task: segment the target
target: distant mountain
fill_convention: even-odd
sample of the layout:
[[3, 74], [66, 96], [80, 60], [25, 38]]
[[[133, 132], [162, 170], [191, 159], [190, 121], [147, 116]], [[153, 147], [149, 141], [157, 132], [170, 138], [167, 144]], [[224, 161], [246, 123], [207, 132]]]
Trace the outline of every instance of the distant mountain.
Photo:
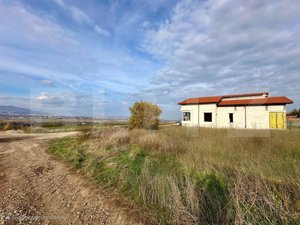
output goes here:
[[36, 111], [32, 111], [29, 109], [20, 107], [10, 106], [0, 106], [0, 115], [24, 115], [33, 114], [46, 115], [46, 113]]

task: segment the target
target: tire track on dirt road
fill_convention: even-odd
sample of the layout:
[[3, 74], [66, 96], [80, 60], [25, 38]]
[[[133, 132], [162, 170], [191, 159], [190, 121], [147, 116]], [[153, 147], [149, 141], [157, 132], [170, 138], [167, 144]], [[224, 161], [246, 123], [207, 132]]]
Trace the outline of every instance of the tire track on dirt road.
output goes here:
[[46, 139], [76, 134], [74, 133], [69, 133], [29, 135], [12, 132], [0, 132], [0, 224], [103, 224], [142, 224], [137, 218], [133, 218], [133, 213], [129, 213], [127, 209], [118, 205], [115, 200], [109, 198], [100, 190], [91, 185], [79, 174], [71, 170], [65, 165], [46, 153], [47, 146], [43, 140]]

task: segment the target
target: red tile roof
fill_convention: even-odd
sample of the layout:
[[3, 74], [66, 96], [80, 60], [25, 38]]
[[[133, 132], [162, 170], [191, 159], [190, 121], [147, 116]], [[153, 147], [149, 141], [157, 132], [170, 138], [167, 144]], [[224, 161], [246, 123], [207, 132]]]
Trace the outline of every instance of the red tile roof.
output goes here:
[[232, 106], [249, 105], [268, 105], [285, 104], [289, 104], [293, 103], [293, 101], [286, 97], [282, 96], [278, 97], [270, 97], [253, 99], [249, 99], [231, 100], [224, 100], [218, 103], [218, 106]]
[[[208, 104], [215, 103], [219, 105], [217, 106], [224, 106], [245, 105], [262, 105], [283, 104], [289, 104], [293, 103], [293, 101], [284, 96], [278, 97], [268, 97], [269, 93], [270, 92], [258, 92], [256, 93], [241, 94], [237, 94], [218, 96], [210, 96], [206, 97], [190, 98], [185, 100], [178, 103], [179, 105], [200, 104]], [[247, 97], [262, 96], [264, 95], [267, 97], [261, 98], [248, 99], [228, 100], [228, 98], [243, 97]], [[222, 100], [225, 99], [227, 100]]]
[[201, 104], [216, 103], [220, 102], [222, 98], [222, 96], [212, 96], [210, 97], [206, 97], [190, 98], [185, 100], [178, 103], [178, 104], [182, 105], [193, 104]]

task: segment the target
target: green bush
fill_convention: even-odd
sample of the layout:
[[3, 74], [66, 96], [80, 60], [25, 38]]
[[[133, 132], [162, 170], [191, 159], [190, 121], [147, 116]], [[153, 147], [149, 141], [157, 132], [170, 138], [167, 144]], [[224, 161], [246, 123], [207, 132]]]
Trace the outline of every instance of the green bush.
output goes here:
[[129, 120], [131, 130], [133, 128], [158, 129], [159, 124], [160, 120], [159, 121], [159, 116], [161, 113], [161, 109], [156, 105], [148, 102], [142, 101], [141, 102], [137, 102], [130, 108], [131, 116]]
[[13, 125], [12, 127], [11, 123], [8, 122], [4, 125], [3, 130], [12, 130], [13, 129]]

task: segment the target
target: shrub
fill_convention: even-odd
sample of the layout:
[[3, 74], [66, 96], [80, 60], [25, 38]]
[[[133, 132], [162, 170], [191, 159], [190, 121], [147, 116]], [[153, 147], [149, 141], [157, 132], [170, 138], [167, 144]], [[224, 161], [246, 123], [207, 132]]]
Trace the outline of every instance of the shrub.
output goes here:
[[133, 128], [134, 128], [157, 129], [159, 125], [159, 116], [161, 113], [161, 109], [156, 105], [148, 102], [142, 101], [141, 102], [137, 102], [130, 108], [131, 114], [130, 120], [129, 121], [131, 130]]
[[12, 130], [13, 128], [11, 124], [12, 123], [7, 122], [3, 128], [3, 130]]

